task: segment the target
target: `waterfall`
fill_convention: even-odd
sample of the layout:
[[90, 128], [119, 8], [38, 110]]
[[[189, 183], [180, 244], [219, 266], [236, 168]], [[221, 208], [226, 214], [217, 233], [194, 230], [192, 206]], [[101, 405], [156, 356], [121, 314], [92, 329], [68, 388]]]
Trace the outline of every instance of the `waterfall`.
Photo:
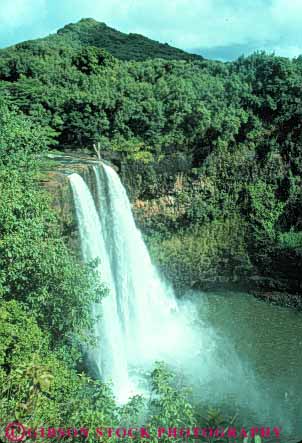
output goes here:
[[171, 288], [161, 280], [151, 261], [147, 248], [133, 218], [130, 203], [125, 190], [116, 172], [110, 167], [104, 164], [100, 166], [94, 166], [97, 194], [97, 199], [95, 203], [88, 187], [80, 176], [76, 174], [69, 176], [73, 192], [81, 239], [83, 256], [86, 262], [99, 257], [100, 263], [98, 269], [102, 279], [109, 289], [109, 295], [91, 308], [95, 319], [95, 333], [98, 345], [91, 355], [103, 379], [112, 381], [117, 399], [124, 401], [132, 393], [137, 393], [137, 374], [142, 370], [149, 370], [157, 359], [177, 363], [177, 359], [181, 360], [193, 342], [190, 338], [191, 330], [186, 324], [187, 315], [179, 310], [174, 294]]
[[[74, 174], [69, 176], [73, 194], [81, 241], [83, 259], [87, 262], [98, 259], [97, 269], [101, 280], [108, 287], [108, 295], [90, 307], [94, 325], [95, 345], [86, 349], [91, 365], [96, 368], [96, 375], [106, 382], [111, 382], [117, 403], [125, 403], [131, 395], [148, 391], [145, 374], [152, 369], [155, 361], [162, 360], [180, 371], [185, 380], [194, 386], [194, 398], [206, 407], [210, 405], [219, 408], [223, 398], [223, 404], [241, 406], [253, 425], [255, 417], [263, 424], [264, 417], [271, 424], [273, 410], [276, 417], [282, 416], [286, 427], [288, 405], [278, 405], [273, 395], [274, 383], [270, 387], [265, 378], [259, 382], [248, 360], [236, 353], [241, 341], [233, 343], [230, 339], [232, 331], [245, 328], [246, 318], [245, 307], [255, 310], [255, 305], [244, 298], [244, 304], [239, 304], [235, 295], [227, 295], [232, 304], [227, 303], [217, 294], [212, 294], [215, 303], [203, 302], [200, 293], [181, 301], [176, 301], [173, 291], [159, 276], [151, 261], [148, 251], [141, 234], [135, 224], [127, 194], [116, 172], [106, 164], [94, 165], [94, 182], [90, 189], [81, 176]], [[211, 325], [211, 316], [216, 321], [219, 310], [223, 334], [215, 332]], [[289, 390], [288, 386], [278, 378], [278, 391]], [[232, 319], [235, 309], [241, 314]], [[201, 307], [199, 313], [196, 308], [196, 303]], [[260, 321], [264, 318], [260, 308]], [[253, 334], [249, 334], [247, 338], [253, 340]]]
[[77, 174], [72, 174], [69, 177], [73, 193], [80, 234], [83, 258], [87, 262], [97, 259], [99, 262], [97, 270], [102, 280], [110, 291], [110, 295], [104, 298], [101, 303], [93, 304], [92, 309], [92, 315], [94, 319], [94, 334], [97, 344], [96, 349], [90, 350], [90, 358], [95, 364], [100, 376], [107, 380], [113, 380], [115, 392], [121, 392], [125, 387], [129, 385], [126, 355], [123, 343], [121, 326], [117, 308], [117, 298], [115, 290], [113, 276], [111, 270], [110, 261], [106, 250], [103, 232], [97, 210], [92, 196], [88, 187], [82, 178]]

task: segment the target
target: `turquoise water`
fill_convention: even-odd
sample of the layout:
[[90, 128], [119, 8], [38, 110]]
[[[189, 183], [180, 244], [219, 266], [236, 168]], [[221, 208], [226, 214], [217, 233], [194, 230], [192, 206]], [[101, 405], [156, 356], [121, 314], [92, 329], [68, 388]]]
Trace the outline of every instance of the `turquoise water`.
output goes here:
[[211, 336], [214, 345], [211, 351], [205, 348], [204, 359], [209, 368], [206, 381], [204, 375], [199, 383], [200, 399], [234, 413], [239, 412], [239, 421], [247, 426], [253, 425], [264, 426], [278, 426], [282, 428], [283, 439], [289, 437], [296, 441], [302, 440], [302, 314], [293, 310], [270, 305], [247, 294], [241, 293], [226, 292], [221, 293], [193, 294], [193, 298], [197, 304], [204, 330], [203, 335]]

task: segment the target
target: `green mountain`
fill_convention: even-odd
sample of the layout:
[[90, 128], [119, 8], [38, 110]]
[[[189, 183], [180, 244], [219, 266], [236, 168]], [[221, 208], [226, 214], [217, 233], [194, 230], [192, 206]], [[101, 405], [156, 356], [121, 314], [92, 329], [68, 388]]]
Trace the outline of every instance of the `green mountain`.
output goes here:
[[[93, 46], [107, 50], [115, 57], [122, 60], [135, 60], [140, 61], [158, 58], [172, 60], [201, 60], [204, 58], [199, 55], [191, 54], [171, 46], [166, 43], [165, 44], [157, 42], [142, 35], [131, 33], [129, 34], [123, 33], [93, 19], [87, 17], [74, 24], [69, 24], [58, 30], [56, 34], [51, 35], [45, 38], [31, 41], [26, 43], [33, 47], [42, 45], [46, 43], [50, 46], [61, 47], [70, 47], [74, 48], [86, 46]], [[24, 42], [20, 46], [24, 47]], [[20, 45], [15, 45], [17, 49]]]
[[[140, 222], [143, 232], [159, 241], [157, 260], [162, 271], [180, 291], [188, 287], [203, 288], [212, 281], [230, 279], [231, 284], [245, 280], [243, 284], [292, 293], [301, 293], [302, 257], [302, 151], [302, 103], [301, 99], [302, 57], [293, 60], [260, 53], [228, 63], [205, 60], [142, 37], [122, 34], [90, 19], [65, 27], [56, 34], [43, 39], [25, 42], [0, 51], [0, 155], [9, 162], [12, 156], [29, 151], [39, 152], [48, 146], [63, 150], [100, 152], [102, 157], [115, 162], [133, 200], [151, 202]], [[162, 240], [167, 240], [166, 247], [162, 248]], [[34, 128], [35, 137], [28, 136]], [[171, 202], [164, 200], [167, 195]]]
[[[151, 430], [162, 426], [162, 417], [168, 422], [196, 423], [196, 417], [207, 415], [215, 425], [225, 419], [206, 411], [206, 397], [195, 407], [177, 374], [170, 374], [162, 364], [157, 365], [149, 377], [156, 401], [150, 402], [134, 397], [123, 408], [116, 406], [110, 386], [87, 376], [84, 349], [92, 344], [93, 319], [90, 315], [91, 303], [99, 303], [108, 292], [91, 264], [84, 266], [79, 253], [69, 247], [77, 245], [76, 223], [67, 205], [72, 196], [68, 180], [55, 172], [74, 171], [72, 162], [58, 165], [56, 151], [51, 162], [45, 155], [49, 148], [82, 156], [83, 152], [96, 154], [116, 165], [132, 202], [136, 220], [152, 255], [153, 262], [181, 296], [188, 293], [192, 302], [207, 290], [222, 291], [234, 301], [236, 296], [225, 289], [248, 289], [268, 301], [302, 309], [302, 56], [292, 60], [260, 53], [228, 63], [205, 60], [140, 36], [122, 34], [90, 19], [63, 28], [56, 34], [43, 39], [25, 42], [0, 51], [0, 378], [1, 418], [5, 424], [16, 418], [33, 430], [42, 422], [47, 430], [54, 422], [61, 430], [72, 423], [73, 429], [94, 429], [101, 423], [119, 424], [140, 419], [142, 409]], [[221, 401], [220, 405], [215, 394], [215, 406], [226, 416], [239, 405]], [[90, 183], [91, 178], [82, 159], [83, 167], [76, 168]], [[295, 422], [298, 410], [291, 396], [289, 405]], [[52, 192], [48, 196], [42, 191], [41, 183]], [[248, 417], [242, 414], [238, 418], [239, 423], [245, 423]], [[58, 210], [56, 215], [49, 207], [51, 200]], [[252, 310], [242, 314], [254, 318], [256, 310]], [[287, 329], [280, 330], [288, 342]], [[279, 322], [275, 322], [273, 333], [279, 329]], [[259, 321], [269, 321], [266, 313]], [[69, 436], [57, 432], [56, 438]], [[87, 442], [96, 441], [89, 434]]]

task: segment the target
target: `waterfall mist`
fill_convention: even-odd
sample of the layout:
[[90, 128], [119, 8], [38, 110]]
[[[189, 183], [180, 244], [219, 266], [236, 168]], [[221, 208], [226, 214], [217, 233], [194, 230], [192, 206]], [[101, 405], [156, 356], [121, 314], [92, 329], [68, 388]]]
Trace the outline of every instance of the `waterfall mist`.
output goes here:
[[[110, 167], [104, 164], [93, 166], [96, 192], [94, 196], [83, 179], [77, 173], [69, 176], [74, 198], [84, 260], [88, 262], [95, 259], [99, 259], [98, 270], [101, 279], [109, 289], [109, 294], [99, 303], [94, 304], [91, 308], [94, 321], [94, 333], [96, 340], [96, 347], [88, 349], [89, 359], [97, 369], [98, 376], [107, 382], [111, 382], [116, 399], [120, 403], [125, 403], [131, 395], [147, 393], [145, 373], [151, 371], [156, 361], [164, 361], [173, 368], [181, 371], [186, 381], [194, 387], [194, 396], [196, 401], [211, 405], [225, 404], [244, 409], [251, 420], [267, 418], [283, 417], [283, 422], [287, 421], [288, 415], [282, 403], [273, 405], [273, 384], [266, 385], [262, 392], [254, 370], [246, 359], [239, 355], [231, 339], [220, 333], [211, 324], [211, 314], [207, 315], [208, 304], [203, 303], [201, 294], [190, 294], [182, 300], [176, 300], [173, 290], [167, 283], [162, 281], [151, 261], [149, 254], [140, 232], [135, 225], [129, 200], [124, 187], [115, 171]], [[279, 423], [266, 421], [266, 425]]]
[[94, 350], [90, 350], [90, 357], [94, 362], [104, 380], [112, 382], [117, 401], [124, 402], [131, 395], [145, 391], [141, 372], [151, 370], [155, 361], [162, 360], [175, 367], [180, 367], [191, 358], [198, 355], [202, 346], [201, 337], [192, 326], [192, 322], [197, 321], [197, 314], [193, 306], [189, 303], [181, 307], [176, 301], [172, 288], [162, 281], [152, 263], [140, 231], [136, 228], [127, 194], [116, 172], [108, 165], [94, 166], [97, 189], [97, 205], [85, 181], [77, 173], [69, 176], [74, 196], [84, 260], [89, 261], [99, 258], [99, 275], [109, 289], [109, 295], [103, 299], [101, 303], [92, 305], [92, 313], [95, 319], [95, 334], [98, 345]]

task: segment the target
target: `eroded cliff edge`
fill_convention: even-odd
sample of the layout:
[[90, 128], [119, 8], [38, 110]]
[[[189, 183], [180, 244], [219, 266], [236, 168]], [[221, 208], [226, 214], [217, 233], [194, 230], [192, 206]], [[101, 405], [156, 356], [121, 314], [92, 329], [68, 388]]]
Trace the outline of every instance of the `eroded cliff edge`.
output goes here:
[[101, 163], [89, 155], [49, 154], [41, 172], [39, 179], [41, 186], [48, 191], [51, 199], [51, 204], [58, 215], [60, 221], [62, 226], [63, 232], [69, 246], [79, 253], [80, 249], [80, 243], [75, 210], [72, 192], [68, 175], [75, 173], [81, 175], [94, 194], [96, 192], [94, 175], [93, 170], [93, 166]]
[[[244, 221], [235, 217], [222, 219], [215, 223], [202, 218], [202, 202], [198, 196], [206, 197], [212, 192], [211, 183], [199, 176], [186, 174], [186, 165], [179, 160], [157, 166], [157, 169], [148, 165], [136, 164], [114, 158], [106, 158], [110, 163], [114, 165], [120, 174], [129, 194], [137, 225], [142, 231], [153, 259], [163, 275], [171, 281], [179, 294], [188, 289], [211, 290], [234, 289], [247, 290], [266, 300], [280, 304], [301, 307], [301, 301], [298, 272], [301, 261], [301, 253], [295, 250], [295, 254], [284, 251], [274, 258], [271, 269], [263, 270], [261, 264], [257, 267], [250, 258]], [[67, 174], [78, 173], [88, 182], [91, 190], [96, 193], [93, 165], [101, 163], [89, 155], [53, 154], [48, 157], [49, 162], [42, 174], [41, 183], [51, 194], [53, 205], [59, 215], [69, 245], [76, 250], [80, 251], [77, 227], [72, 194]], [[187, 229], [189, 222], [194, 228]]]

